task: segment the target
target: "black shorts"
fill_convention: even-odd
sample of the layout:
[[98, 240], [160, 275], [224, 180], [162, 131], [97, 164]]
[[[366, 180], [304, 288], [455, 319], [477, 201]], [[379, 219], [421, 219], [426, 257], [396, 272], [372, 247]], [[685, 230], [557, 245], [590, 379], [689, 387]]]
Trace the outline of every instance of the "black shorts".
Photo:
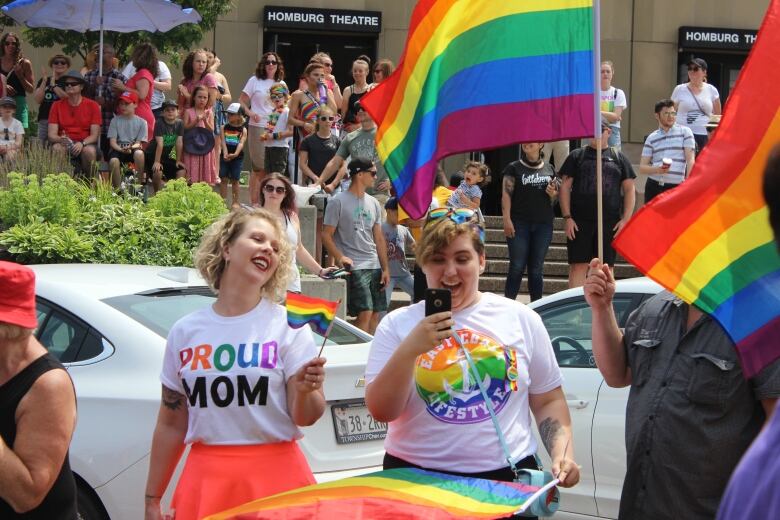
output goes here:
[[[597, 222], [588, 220], [574, 218], [579, 231], [575, 231], [575, 240], [567, 240], [568, 264], [588, 263], [594, 258], [598, 256], [597, 237]], [[616, 253], [611, 244], [614, 237], [614, 233], [613, 229], [618, 220], [608, 220], [604, 219], [604, 263], [610, 265], [614, 265]]]
[[133, 158], [134, 154], [133, 153], [127, 154], [121, 153], [117, 151], [112, 148], [108, 154], [108, 158], [109, 162], [113, 157], [119, 160], [120, 164], [129, 164], [134, 162]]
[[289, 149], [286, 147], [271, 147], [265, 146], [265, 170], [268, 172], [275, 172], [287, 176], [288, 153]]
[[162, 175], [165, 180], [173, 180], [177, 178], [176, 175], [179, 170], [184, 171], [184, 168], [178, 167], [176, 161], [172, 159], [162, 158], [160, 162], [162, 166]]

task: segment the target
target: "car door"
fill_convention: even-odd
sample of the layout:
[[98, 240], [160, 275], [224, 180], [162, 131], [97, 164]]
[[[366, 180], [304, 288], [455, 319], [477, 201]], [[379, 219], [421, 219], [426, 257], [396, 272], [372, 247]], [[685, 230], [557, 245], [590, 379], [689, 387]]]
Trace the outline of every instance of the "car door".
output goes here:
[[[546, 304], [535, 309], [540, 314], [550, 337], [556, 357], [564, 379], [563, 388], [572, 419], [573, 440], [576, 461], [581, 467], [579, 485], [569, 489], [561, 489], [561, 511], [598, 516], [597, 499], [598, 465], [593, 457], [592, 448], [594, 441], [592, 426], [600, 389], [603, 385], [603, 378], [596, 367], [591, 345], [591, 309], [581, 295]], [[634, 305], [634, 295], [616, 295], [613, 303], [617, 315], [622, 316]], [[539, 453], [546, 468], [551, 464], [549, 457], [541, 448]], [[610, 436], [609, 440], [623, 446], [622, 431], [621, 436], [615, 440]]]

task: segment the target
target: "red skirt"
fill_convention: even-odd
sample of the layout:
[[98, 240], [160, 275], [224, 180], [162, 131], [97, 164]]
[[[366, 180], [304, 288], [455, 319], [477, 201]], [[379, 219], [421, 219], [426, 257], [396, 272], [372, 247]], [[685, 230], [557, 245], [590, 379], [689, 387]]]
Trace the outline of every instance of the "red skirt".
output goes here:
[[295, 441], [268, 444], [226, 446], [195, 443], [191, 447], [186, 463], [173, 496], [171, 505], [175, 520], [199, 520], [205, 517], [257, 499], [315, 483], [315, 479], [303, 454]]

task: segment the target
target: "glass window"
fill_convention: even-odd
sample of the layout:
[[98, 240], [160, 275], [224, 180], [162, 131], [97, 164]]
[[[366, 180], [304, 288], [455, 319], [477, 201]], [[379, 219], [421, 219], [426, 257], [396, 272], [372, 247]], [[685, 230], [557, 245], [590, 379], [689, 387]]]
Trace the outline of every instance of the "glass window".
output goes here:
[[[538, 310], [550, 337], [559, 366], [596, 368], [595, 360], [592, 354], [591, 324], [592, 318], [591, 309], [583, 297], [555, 303]], [[619, 326], [623, 326], [630, 312], [635, 307], [633, 294], [624, 296], [617, 296], [612, 300]]]
[[[212, 304], [215, 300], [215, 296], [209, 292], [207, 288], [188, 288], [182, 289], [168, 290], [114, 297], [102, 301], [165, 338], [176, 321], [188, 314]], [[337, 322], [332, 326], [326, 345], [341, 345], [359, 343], [370, 341], [371, 337], [351, 330], [342, 324]], [[321, 345], [324, 338], [314, 332], [314, 339], [317, 345]]]
[[76, 359], [80, 347], [87, 333], [87, 328], [82, 326], [73, 319], [58, 311], [52, 311], [48, 317], [43, 328], [38, 334], [38, 339], [42, 345], [46, 347], [50, 353], [56, 357], [59, 361], [64, 363], [71, 362]]

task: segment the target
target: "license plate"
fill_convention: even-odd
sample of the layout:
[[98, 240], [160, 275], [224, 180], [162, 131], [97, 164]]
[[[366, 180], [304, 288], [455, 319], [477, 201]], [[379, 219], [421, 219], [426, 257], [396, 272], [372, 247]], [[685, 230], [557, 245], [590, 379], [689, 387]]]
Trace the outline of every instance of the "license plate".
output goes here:
[[370, 414], [366, 406], [365, 401], [361, 400], [341, 402], [331, 405], [331, 410], [336, 441], [339, 444], [346, 444], [385, 439], [387, 432], [387, 423], [376, 421]]

